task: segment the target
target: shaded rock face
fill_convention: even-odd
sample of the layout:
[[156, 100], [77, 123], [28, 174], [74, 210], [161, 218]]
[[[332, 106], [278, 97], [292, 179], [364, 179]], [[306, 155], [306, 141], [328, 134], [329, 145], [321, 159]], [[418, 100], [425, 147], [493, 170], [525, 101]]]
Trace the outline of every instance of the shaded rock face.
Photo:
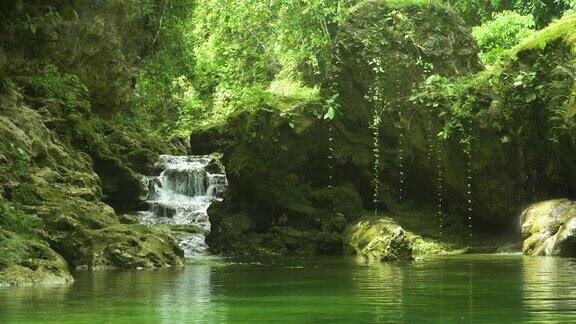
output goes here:
[[523, 247], [523, 253], [527, 255], [556, 256], [567, 256], [572, 257], [576, 256], [576, 202], [565, 199], [556, 199], [537, 203], [530, 206], [522, 213], [522, 235], [524, 240]]
[[[462, 91], [444, 96], [437, 93], [420, 102], [415, 98], [431, 81], [426, 78], [434, 73], [445, 77], [471, 75], [480, 69], [473, 41], [458, 23], [458, 19], [442, 8], [415, 6], [396, 8], [397, 13], [381, 1], [367, 1], [355, 8], [340, 34], [343, 70], [339, 81], [342, 115], [335, 132], [335, 154], [338, 161], [346, 161], [346, 175], [353, 179], [367, 206], [371, 205], [373, 156], [370, 124], [374, 107], [380, 110], [381, 124], [378, 133], [380, 140], [380, 210], [385, 210], [399, 201], [401, 187], [403, 198], [422, 204], [436, 204], [439, 185], [438, 174], [442, 173], [442, 188], [443, 202], [449, 212], [466, 217], [471, 209], [475, 229], [515, 232], [517, 225], [517, 214], [529, 203], [561, 196], [574, 195], [575, 151], [571, 126], [558, 121], [571, 114], [574, 98], [574, 76], [576, 72], [573, 41], [566, 38], [546, 39], [555, 32], [541, 32], [547, 45], [544, 49], [537, 47], [520, 50], [516, 60], [504, 59], [499, 70], [476, 74], [466, 88], [458, 89], [465, 79], [460, 79], [453, 88], [438, 88], [443, 92]], [[526, 87], [514, 86], [515, 80], [529, 74], [535, 78]], [[565, 30], [573, 30], [575, 21], [573, 16], [563, 18]], [[384, 99], [377, 101], [366, 99], [373, 96], [375, 86]], [[375, 23], [371, 19], [379, 9], [385, 18]], [[470, 114], [455, 123], [454, 114]], [[450, 129], [450, 135], [443, 139], [445, 129]], [[379, 72], [375, 72], [376, 61], [380, 62]], [[429, 30], [434, 30], [434, 35], [426, 36]], [[558, 66], [562, 66], [563, 72], [558, 74]], [[443, 41], [434, 40], [435, 34]], [[400, 166], [399, 151], [403, 156]], [[429, 48], [428, 42], [437, 44]]]
[[[358, 219], [366, 207], [372, 207], [372, 166], [373, 160], [371, 131], [368, 126], [372, 121], [372, 105], [365, 99], [374, 78], [369, 61], [380, 58], [389, 69], [381, 79], [388, 81], [386, 98], [401, 107], [396, 98], [406, 99], [417, 84], [426, 78], [424, 62], [433, 63], [434, 67], [429, 72], [452, 76], [475, 72], [480, 68], [473, 41], [454, 15], [447, 10], [436, 6], [405, 6], [392, 8], [379, 1], [367, 1], [357, 7], [343, 25], [338, 36], [343, 71], [338, 82], [342, 107], [340, 117], [334, 121], [334, 159], [329, 159], [328, 131], [330, 122], [323, 119], [325, 107], [320, 103], [295, 106], [287, 115], [267, 108], [237, 117], [221, 129], [208, 130], [191, 135], [192, 153], [199, 154], [214, 150], [222, 150], [229, 181], [228, 193], [223, 203], [215, 204], [209, 209], [212, 231], [207, 238], [208, 245], [216, 252], [279, 251], [300, 251], [318, 253], [339, 253], [342, 249], [342, 231], [346, 223]], [[395, 127], [382, 127], [383, 151], [390, 154], [382, 164], [387, 173], [381, 175], [385, 182], [396, 181]], [[269, 238], [278, 237], [297, 243], [268, 244]], [[384, 186], [381, 196], [390, 200], [395, 196], [391, 189]], [[384, 124], [393, 125], [395, 116], [391, 114], [385, 116]], [[238, 246], [237, 240], [250, 240], [250, 246]], [[322, 241], [303, 239], [313, 233]], [[333, 187], [325, 189], [330, 183], [330, 175], [334, 180]], [[337, 224], [342, 220], [338, 215], [343, 215], [344, 226]], [[423, 188], [428, 195], [431, 188]]]
[[412, 260], [413, 249], [412, 246], [412, 240], [408, 238], [403, 229], [390, 218], [381, 218], [379, 219], [367, 219], [361, 220], [347, 229], [345, 236], [346, 251], [351, 254], [355, 254], [359, 260], [367, 262], [390, 261], [401, 261]]
[[[434, 161], [428, 159], [430, 144], [435, 151], [437, 147], [437, 135], [444, 125], [436, 125], [433, 118], [415, 113], [409, 98], [422, 82], [434, 74], [449, 77], [453, 77], [473, 74], [481, 69], [477, 54], [475, 42], [459, 19], [447, 8], [434, 5], [411, 5], [393, 6], [383, 1], [365, 1], [355, 7], [339, 33], [342, 68], [338, 82], [342, 114], [335, 126], [335, 155], [338, 162], [346, 167], [340, 176], [351, 178], [360, 190], [366, 205], [372, 205], [373, 181], [373, 131], [371, 127], [375, 109], [382, 120], [378, 132], [380, 140], [381, 168], [380, 209], [385, 209], [399, 196], [400, 174], [398, 152], [403, 148], [405, 157], [406, 190], [419, 202], [433, 202], [436, 178]], [[400, 133], [406, 137], [400, 148]], [[375, 100], [375, 92], [380, 93]], [[454, 158], [446, 156], [445, 160]]]
[[[89, 91], [91, 104], [99, 110], [114, 111], [126, 106], [129, 102], [140, 59], [151, 46], [155, 30], [150, 24], [150, 18], [142, 13], [149, 11], [154, 12], [153, 1], [142, 1], [136, 9], [133, 4], [110, 1], [101, 1], [92, 3], [59, 1], [47, 3], [40, 1], [11, 1], [0, 4], [0, 13], [3, 17], [2, 32], [0, 39], [0, 46], [7, 52], [5, 66], [8, 70], [26, 71], [31, 72], [36, 68], [44, 64], [55, 64], [67, 72], [78, 75]], [[27, 15], [34, 23], [34, 28], [24, 28], [21, 20], [25, 20]]]
[[[249, 115], [244, 115], [231, 122], [230, 130], [238, 140], [237, 144], [230, 147], [224, 152], [223, 163], [226, 168], [229, 185], [223, 202], [214, 204], [208, 209], [212, 230], [206, 240], [213, 252], [228, 253], [263, 253], [280, 251], [309, 254], [321, 250], [331, 253], [341, 252], [341, 236], [333, 230], [334, 214], [327, 210], [332, 200], [325, 186], [328, 177], [322, 168], [326, 162], [326, 157], [321, 152], [324, 140], [321, 127], [315, 123], [323, 107], [313, 105], [296, 108], [291, 119], [284, 118], [277, 112], [259, 111]], [[344, 217], [352, 217], [363, 209], [356, 189], [343, 185], [329, 190], [341, 199], [334, 211], [348, 214]], [[348, 200], [343, 199], [344, 192], [349, 192]], [[244, 245], [235, 241], [252, 242]], [[297, 129], [290, 125], [303, 125]]]
[[[395, 108], [402, 109], [413, 89], [432, 74], [447, 76], [468, 75], [479, 71], [481, 67], [477, 55], [476, 43], [458, 17], [445, 7], [433, 5], [405, 5], [398, 7], [392, 6], [383, 1], [363, 1], [355, 7], [343, 25], [338, 35], [342, 62], [342, 72], [338, 81], [344, 121], [351, 131], [362, 131], [352, 125], [362, 128], [372, 122], [372, 111], [373, 105], [366, 97], [369, 93], [370, 87], [377, 85], [382, 88], [383, 99]], [[382, 70], [378, 73], [374, 70], [377, 60]], [[382, 84], [375, 84], [376, 73]], [[393, 119], [382, 124], [393, 125]], [[362, 133], [369, 134], [365, 128]], [[389, 119], [396, 116], [384, 116]]]

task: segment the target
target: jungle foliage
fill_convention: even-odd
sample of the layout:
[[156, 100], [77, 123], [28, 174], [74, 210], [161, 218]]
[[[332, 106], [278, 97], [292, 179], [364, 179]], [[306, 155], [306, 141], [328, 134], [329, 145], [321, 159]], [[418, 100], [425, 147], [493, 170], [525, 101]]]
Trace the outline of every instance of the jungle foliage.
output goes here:
[[[170, 4], [166, 12], [165, 24], [160, 33], [158, 51], [146, 60], [143, 71], [139, 77], [134, 103], [134, 112], [160, 132], [175, 135], [220, 124], [229, 116], [241, 111], [262, 107], [279, 107], [287, 108], [298, 102], [320, 100], [319, 87], [326, 79], [332, 66], [335, 30], [347, 11], [355, 1], [317, 0], [304, 2], [300, 1], [232, 1], [202, 0], [178, 6]], [[152, 111], [162, 111], [163, 118], [154, 120]]]
[[535, 31], [534, 29], [535, 23], [532, 15], [526, 15], [524, 16], [512, 11], [504, 11], [494, 15], [494, 19], [472, 29], [472, 34], [481, 50], [480, 57], [485, 64], [492, 64], [497, 62], [505, 50], [509, 49], [516, 45], [519, 41], [532, 35]]
[[576, 1], [572, 0], [452, 0], [448, 1], [455, 11], [459, 13], [469, 26], [475, 26], [480, 25], [492, 19], [494, 13], [505, 11], [514, 11], [522, 15], [533, 15], [537, 28], [543, 28], [553, 20], [565, 14], [572, 12], [576, 9]]
[[[337, 117], [338, 98], [331, 83], [338, 70], [337, 40], [339, 27], [343, 20], [359, 1], [355, 0], [271, 1], [236, 1], [202, 0], [171, 1], [167, 0], [162, 3], [163, 8], [153, 54], [146, 58], [137, 80], [131, 116], [156, 135], [180, 136], [224, 124], [230, 117], [242, 112], [260, 109], [276, 109], [287, 110], [304, 102], [322, 102], [326, 109], [325, 119]], [[462, 0], [445, 2], [468, 23], [481, 50], [481, 58], [485, 64], [495, 64], [502, 54], [541, 27], [574, 9], [576, 4], [575, 0], [494, 0], [488, 1]], [[399, 6], [430, 2], [418, 0], [388, 0], [389, 4]]]

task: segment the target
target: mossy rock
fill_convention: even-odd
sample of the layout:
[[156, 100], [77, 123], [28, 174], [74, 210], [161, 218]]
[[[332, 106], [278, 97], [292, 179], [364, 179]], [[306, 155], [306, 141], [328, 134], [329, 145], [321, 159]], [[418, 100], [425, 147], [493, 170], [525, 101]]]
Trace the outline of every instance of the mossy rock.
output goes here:
[[522, 213], [522, 233], [524, 240], [522, 249], [525, 255], [534, 255], [565, 256], [570, 257], [576, 256], [576, 203], [567, 199], [555, 199], [537, 203], [530, 206]]
[[[69, 272], [67, 264], [63, 258], [49, 247], [43, 242], [35, 241], [24, 239], [22, 241], [25, 247], [24, 254], [20, 256], [19, 260], [12, 260], [11, 262], [0, 264], [0, 287], [7, 286], [26, 286], [42, 284], [64, 284], [72, 282], [73, 279]], [[3, 254], [11, 251], [3, 251], [12, 247], [8, 246], [0, 245], [0, 259], [6, 261]], [[0, 238], [5, 240], [10, 236], [14, 237], [16, 234], [0, 230]]]
[[213, 174], [225, 174], [225, 167], [223, 163], [222, 162], [223, 155], [220, 153], [212, 153], [210, 156], [211, 160], [205, 168], [206, 171]]
[[403, 229], [399, 226], [390, 218], [380, 218], [378, 219], [365, 219], [359, 221], [348, 229], [346, 233], [346, 250], [353, 253], [361, 260], [367, 262], [394, 261], [403, 261], [412, 260], [412, 252], [413, 254], [412, 242], [406, 235]]
[[118, 268], [150, 268], [170, 266], [183, 266], [184, 258], [183, 252], [170, 236], [165, 233], [143, 225], [122, 225], [118, 224], [97, 230], [79, 229], [65, 231], [54, 237], [51, 243], [57, 251], [65, 257], [73, 269]]
[[130, 152], [126, 155], [126, 159], [129, 163], [133, 170], [142, 174], [148, 175], [152, 175], [156, 173], [155, 165], [158, 161], [158, 155], [153, 153], [151, 150], [143, 148], [137, 149]]

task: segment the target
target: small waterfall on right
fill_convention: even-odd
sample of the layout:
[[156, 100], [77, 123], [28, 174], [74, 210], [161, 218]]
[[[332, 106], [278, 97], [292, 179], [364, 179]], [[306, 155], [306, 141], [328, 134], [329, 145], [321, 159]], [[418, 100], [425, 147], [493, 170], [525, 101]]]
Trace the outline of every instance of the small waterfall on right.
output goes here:
[[208, 249], [204, 241], [206, 233], [210, 231], [210, 223], [208, 218], [207, 209], [213, 201], [220, 200], [227, 184], [226, 176], [222, 173], [212, 173], [207, 170], [213, 159], [209, 156], [177, 156], [161, 155], [159, 165], [164, 169], [160, 175], [148, 179], [149, 194], [148, 199], [150, 210], [139, 213], [140, 222], [147, 225], [168, 224], [178, 226], [194, 225], [198, 230], [180, 231], [177, 240], [184, 251], [186, 258], [204, 254]]

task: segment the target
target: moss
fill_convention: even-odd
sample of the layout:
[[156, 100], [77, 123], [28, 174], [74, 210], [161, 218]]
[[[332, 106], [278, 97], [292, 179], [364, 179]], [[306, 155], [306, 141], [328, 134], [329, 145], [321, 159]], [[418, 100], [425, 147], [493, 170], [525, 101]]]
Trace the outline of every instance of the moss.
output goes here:
[[574, 54], [576, 57], [576, 34], [573, 32], [576, 27], [576, 14], [570, 14], [552, 23], [547, 27], [541, 30], [532, 36], [523, 41], [512, 49], [509, 54], [513, 57], [517, 57], [520, 52], [538, 49], [542, 49], [548, 45], [558, 40], [560, 40], [571, 46]]
[[52, 243], [57, 251], [64, 256], [74, 269], [113, 268], [151, 268], [169, 266], [183, 266], [183, 252], [169, 235], [165, 232], [156, 230], [143, 225], [134, 225], [114, 224], [114, 225], [94, 230], [79, 228], [69, 229], [54, 237]]
[[396, 224], [392, 219], [384, 217], [382, 218], [365, 218], [352, 225], [346, 230], [345, 237], [345, 249], [348, 253], [355, 254], [361, 260], [369, 262], [382, 261], [390, 261], [411, 260], [413, 250], [411, 241], [404, 233], [401, 227]]
[[131, 151], [126, 155], [126, 159], [132, 168], [134, 170], [142, 174], [148, 174], [146, 175], [154, 174], [155, 166], [157, 159], [157, 155], [150, 150], [145, 148], [142, 148]]
[[26, 183], [22, 183], [14, 190], [13, 195], [13, 199], [21, 203], [29, 205], [36, 205], [41, 203], [41, 198], [38, 193], [36, 188], [32, 184]]
[[[523, 52], [534, 50], [542, 50], [547, 46], [556, 42], [561, 41], [570, 47], [572, 52], [572, 61], [576, 66], [576, 33], [573, 32], [576, 28], [576, 13], [573, 13], [562, 18], [550, 24], [550, 25], [524, 41], [512, 49], [509, 54], [513, 59], [517, 59], [519, 55]], [[576, 115], [576, 82], [574, 82], [573, 90], [568, 103], [568, 114], [572, 117]]]
[[63, 258], [47, 246], [45, 242], [23, 238], [14, 233], [5, 231], [0, 228], [0, 287], [5, 286], [14, 286], [25, 285], [67, 283], [73, 280], [70, 274], [66, 263]]
[[524, 254], [533, 255], [576, 256], [576, 251], [575, 247], [576, 239], [576, 203], [567, 199], [555, 199], [536, 203], [528, 207], [522, 214], [522, 233], [524, 241], [522, 248]]

